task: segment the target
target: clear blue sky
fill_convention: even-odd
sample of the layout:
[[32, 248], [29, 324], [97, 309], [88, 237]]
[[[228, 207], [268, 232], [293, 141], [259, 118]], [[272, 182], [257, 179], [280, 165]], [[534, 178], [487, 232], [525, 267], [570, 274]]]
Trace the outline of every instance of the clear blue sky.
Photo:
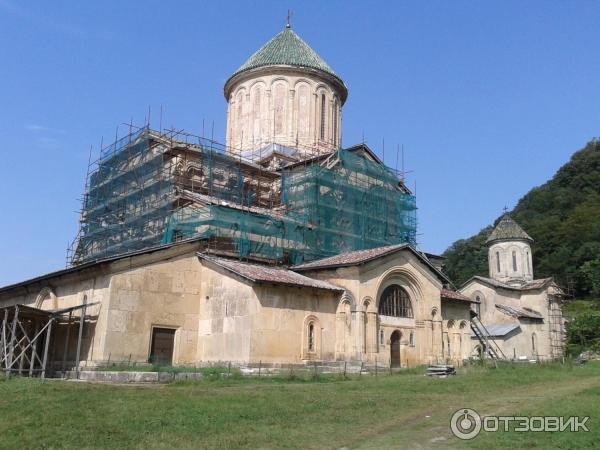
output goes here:
[[454, 240], [469, 236], [494, 220], [506, 205], [511, 208], [531, 187], [541, 184], [591, 138], [600, 135], [600, 3], [596, 1], [452, 1], [370, 2], [363, 1], [289, 2], [38, 1], [0, 0], [0, 286], [64, 267], [66, 245], [76, 235], [79, 203], [91, 144], [96, 156], [100, 140], [113, 138], [116, 125], [132, 120], [142, 124], [150, 106], [155, 126], [161, 104], [165, 123], [200, 134], [203, 119], [214, 124], [217, 138], [224, 139], [226, 103], [221, 92], [224, 81], [252, 53], [283, 28], [288, 6], [294, 11], [292, 27], [344, 78], [350, 93], [343, 112], [343, 141], [346, 146], [362, 141], [363, 132], [368, 144], [380, 154], [382, 139], [386, 144], [386, 162], [395, 166], [395, 145], [404, 144], [410, 186], [417, 182], [419, 237], [422, 250], [442, 253]]

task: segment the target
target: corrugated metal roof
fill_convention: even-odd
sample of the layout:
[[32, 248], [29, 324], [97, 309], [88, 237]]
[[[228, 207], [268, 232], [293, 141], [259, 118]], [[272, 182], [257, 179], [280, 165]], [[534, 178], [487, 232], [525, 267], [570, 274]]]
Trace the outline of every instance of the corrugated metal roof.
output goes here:
[[[520, 329], [520, 326], [517, 322], [512, 324], [484, 324], [485, 330], [481, 330], [486, 334], [487, 337], [503, 337], [516, 329]], [[476, 335], [472, 332], [471, 336], [473, 337]]]
[[343, 292], [343, 288], [334, 285], [328, 282], [311, 278], [294, 272], [290, 270], [269, 266], [242, 262], [235, 260], [209, 256], [202, 253], [198, 253], [199, 257], [216, 265], [232, 272], [252, 282], [264, 282], [316, 288]]

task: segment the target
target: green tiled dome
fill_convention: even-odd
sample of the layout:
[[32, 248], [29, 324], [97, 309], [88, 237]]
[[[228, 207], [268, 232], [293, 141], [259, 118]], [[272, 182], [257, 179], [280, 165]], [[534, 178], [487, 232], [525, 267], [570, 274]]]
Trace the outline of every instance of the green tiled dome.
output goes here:
[[341, 80], [329, 65], [307, 44], [290, 28], [285, 28], [282, 32], [278, 34], [251, 56], [229, 79], [242, 72], [260, 67], [279, 65], [284, 65], [309, 68], [322, 71]]

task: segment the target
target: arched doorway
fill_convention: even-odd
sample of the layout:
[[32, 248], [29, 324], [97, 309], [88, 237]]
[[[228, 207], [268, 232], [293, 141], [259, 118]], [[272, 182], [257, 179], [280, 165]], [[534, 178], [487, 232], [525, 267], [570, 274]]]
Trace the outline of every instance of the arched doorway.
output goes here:
[[391, 367], [395, 368], [400, 367], [400, 341], [401, 335], [400, 331], [396, 330], [391, 334], [390, 339], [390, 361]]

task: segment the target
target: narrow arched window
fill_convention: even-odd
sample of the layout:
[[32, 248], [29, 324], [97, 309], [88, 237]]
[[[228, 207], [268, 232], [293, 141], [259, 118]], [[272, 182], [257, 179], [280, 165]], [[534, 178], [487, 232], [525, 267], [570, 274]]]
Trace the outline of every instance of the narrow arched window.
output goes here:
[[500, 256], [499, 252], [496, 252], [496, 260], [497, 268], [497, 272], [499, 272], [501, 271], [500, 260]]
[[478, 294], [475, 298], [476, 302], [474, 305], [474, 308], [473, 308], [478, 317], [480, 317], [481, 307], [481, 298]]
[[526, 252], [527, 271], [528, 274], [531, 274], [530, 259], [529, 259], [530, 257], [529, 252]]
[[309, 352], [314, 352], [315, 343], [314, 336], [314, 323], [310, 321], [308, 328], [308, 337], [307, 348]]
[[412, 347], [414, 347], [415, 343], [414, 338], [414, 332], [411, 332], [409, 336], [409, 345]]
[[320, 138], [321, 140], [325, 140], [325, 131], [326, 109], [326, 101], [325, 94], [321, 94], [321, 101], [320, 122]]
[[286, 88], [284, 84], [277, 84], [274, 91], [274, 132], [277, 136], [281, 135], [285, 133], [286, 107]]
[[517, 258], [516, 251], [512, 251], [512, 256], [513, 272], [517, 272]]
[[337, 146], [338, 144], [338, 103], [337, 99], [338, 98], [334, 99], [333, 110], [333, 142], [334, 146]]
[[386, 316], [412, 318], [413, 316], [413, 312], [410, 298], [404, 289], [398, 285], [391, 285], [384, 290], [381, 296], [379, 304], [379, 314]]
[[383, 345], [384, 343], [384, 330], [382, 329], [380, 329], [379, 337], [380, 339], [380, 344]]

